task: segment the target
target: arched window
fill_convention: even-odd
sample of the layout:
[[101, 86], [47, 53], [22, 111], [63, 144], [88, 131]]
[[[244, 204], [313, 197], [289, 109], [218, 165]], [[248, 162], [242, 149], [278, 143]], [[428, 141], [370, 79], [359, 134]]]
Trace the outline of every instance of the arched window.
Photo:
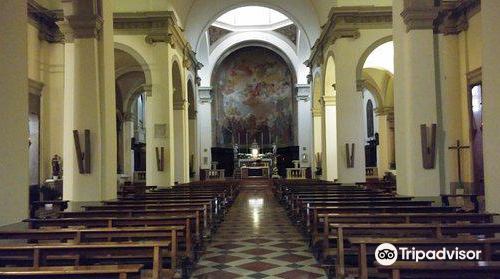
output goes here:
[[367, 128], [367, 134], [368, 138], [374, 137], [375, 136], [374, 131], [373, 105], [372, 101], [370, 100], [369, 99], [366, 106], [366, 110]]

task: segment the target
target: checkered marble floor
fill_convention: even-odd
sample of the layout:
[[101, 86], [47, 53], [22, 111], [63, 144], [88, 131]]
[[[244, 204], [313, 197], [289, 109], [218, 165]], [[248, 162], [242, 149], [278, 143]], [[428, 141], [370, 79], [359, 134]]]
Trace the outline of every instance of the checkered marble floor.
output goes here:
[[191, 278], [212, 279], [252, 278], [307, 279], [326, 278], [324, 270], [316, 263], [306, 243], [286, 216], [286, 212], [278, 203], [272, 194], [270, 188], [262, 187], [252, 188], [243, 188], [238, 198], [200, 260]]

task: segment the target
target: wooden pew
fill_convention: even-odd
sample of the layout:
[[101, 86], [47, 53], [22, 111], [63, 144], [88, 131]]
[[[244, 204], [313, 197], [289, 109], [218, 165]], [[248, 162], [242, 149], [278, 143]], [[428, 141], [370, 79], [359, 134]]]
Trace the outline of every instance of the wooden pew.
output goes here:
[[[36, 243], [49, 240], [61, 243], [72, 243], [76, 244], [97, 242], [150, 241], [170, 241], [171, 245], [170, 253], [172, 266], [176, 266], [179, 254], [178, 251], [178, 238], [183, 238], [188, 241], [189, 237], [185, 235], [185, 226], [170, 226], [168, 227], [139, 227], [117, 228], [70, 229], [32, 229], [10, 230], [0, 231], [0, 240], [11, 240], [15, 239], [20, 240], [25, 240], [29, 243]], [[191, 259], [190, 245], [186, 245], [186, 250], [182, 255]]]
[[140, 273], [144, 265], [136, 264], [129, 264], [127, 265], [104, 265], [82, 266], [58, 266], [36, 267], [8, 267], [0, 268], [0, 278], [26, 278], [63, 279], [67, 278], [84, 279], [105, 279], [109, 278], [126, 279], [140, 279], [141, 274]]
[[437, 250], [444, 248], [451, 250], [455, 249], [455, 247], [460, 247], [461, 250], [481, 250], [481, 260], [492, 261], [492, 254], [500, 248], [500, 238], [489, 238], [485, 239], [471, 238], [390, 238], [355, 237], [347, 238], [349, 244], [354, 245], [353, 249], [358, 249], [358, 272], [351, 275], [359, 276], [360, 279], [368, 279], [368, 275], [373, 273], [375, 271], [369, 272], [368, 265], [368, 255], [374, 255], [376, 247], [383, 243], [390, 243], [398, 247], [414, 247], [424, 251]]
[[[147, 259], [152, 265], [152, 279], [160, 279], [162, 272], [163, 255], [168, 254], [168, 250], [171, 246], [171, 242], [140, 242], [118, 243], [107, 242], [103, 243], [77, 244], [65, 243], [41, 245], [37, 244], [9, 245], [4, 245], [0, 246], [0, 265], [4, 265], [10, 261], [9, 257], [14, 257], [14, 261], [18, 261], [20, 256], [32, 262], [31, 266], [35, 268], [43, 266], [54, 257], [58, 258], [71, 256], [77, 259], [74, 263], [75, 266], [80, 265], [80, 261], [95, 261], [100, 262], [112, 260], [118, 260], [122, 261], [129, 258], [136, 259]], [[59, 263], [60, 259], [55, 262]]]
[[313, 217], [311, 232], [312, 242], [314, 243], [318, 235], [323, 231], [325, 224], [332, 223], [409, 223], [455, 223], [459, 222], [482, 223], [492, 223], [494, 217], [499, 214], [483, 213], [376, 213], [372, 214], [368, 213], [325, 213], [323, 214], [318, 214]]
[[466, 279], [473, 278], [487, 278], [496, 279], [500, 278], [500, 261], [450, 261], [446, 262], [420, 262], [416, 263], [412, 262], [398, 262], [388, 266], [382, 266], [378, 265], [379, 270], [388, 274], [390, 279], [396, 279], [405, 278], [408, 276], [412, 276], [412, 278], [433, 279], [440, 278]]
[[[457, 223], [453, 224], [329, 224], [328, 228], [323, 233], [323, 249], [325, 258], [330, 255], [335, 256], [335, 265], [338, 278], [343, 278], [345, 274], [345, 248], [344, 250], [345, 240], [349, 237], [372, 237], [376, 236], [381, 237], [424, 237], [441, 239], [445, 237], [455, 237], [462, 234], [468, 234], [480, 236], [494, 236], [494, 234], [500, 232], [500, 224], [494, 224], [490, 223], [486, 224], [468, 224]], [[336, 247], [331, 250], [329, 249], [330, 241], [336, 242]]]
[[[197, 236], [202, 236], [206, 233], [210, 233], [208, 221], [208, 215], [205, 207], [191, 207], [189, 208], [172, 208], [168, 209], [148, 210], [97, 210], [93, 211], [71, 212], [60, 212], [60, 218], [78, 218], [101, 217], [118, 217], [122, 218], [129, 217], [138, 217], [161, 216], [165, 216], [172, 215], [170, 216], [195, 215], [196, 217], [196, 227]], [[204, 216], [200, 219], [200, 213]], [[201, 226], [201, 222], [203, 222], [203, 226]]]
[[[100, 218], [68, 218], [46, 219], [28, 219], [24, 221], [29, 223], [29, 227], [33, 229], [37, 229], [51, 227], [66, 228], [70, 227], [97, 228], [112, 228], [135, 227], [143, 227], [184, 226], [185, 230], [184, 234], [186, 238], [186, 251], [189, 251], [189, 255], [194, 250], [193, 243], [199, 239], [199, 222], [195, 222], [199, 218], [194, 215], [186, 215], [182, 216], [167, 216], [132, 218], [104, 217]], [[195, 234], [192, 238], [193, 225]]]

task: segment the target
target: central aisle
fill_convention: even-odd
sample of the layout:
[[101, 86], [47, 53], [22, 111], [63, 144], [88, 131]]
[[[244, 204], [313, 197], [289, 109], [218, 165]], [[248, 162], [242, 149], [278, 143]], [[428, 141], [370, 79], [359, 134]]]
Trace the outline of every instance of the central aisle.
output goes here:
[[261, 180], [254, 183], [248, 182], [242, 188], [238, 198], [210, 243], [206, 252], [201, 258], [192, 278], [217, 279], [248, 278], [269, 278], [302, 279], [326, 278], [325, 273], [316, 262], [309, 250], [306, 243], [289, 220], [284, 209], [280, 205], [273, 195], [270, 186], [263, 185]]

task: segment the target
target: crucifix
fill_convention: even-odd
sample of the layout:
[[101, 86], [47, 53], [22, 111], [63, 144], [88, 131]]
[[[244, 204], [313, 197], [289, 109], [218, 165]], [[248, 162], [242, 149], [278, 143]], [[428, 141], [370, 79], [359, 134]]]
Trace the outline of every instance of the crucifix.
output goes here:
[[455, 146], [447, 147], [451, 150], [454, 149], [457, 151], [457, 155], [458, 173], [458, 182], [460, 186], [463, 185], [462, 179], [461, 168], [461, 150], [470, 148], [470, 146], [463, 146], [460, 144], [460, 140], [457, 140], [457, 142]]

